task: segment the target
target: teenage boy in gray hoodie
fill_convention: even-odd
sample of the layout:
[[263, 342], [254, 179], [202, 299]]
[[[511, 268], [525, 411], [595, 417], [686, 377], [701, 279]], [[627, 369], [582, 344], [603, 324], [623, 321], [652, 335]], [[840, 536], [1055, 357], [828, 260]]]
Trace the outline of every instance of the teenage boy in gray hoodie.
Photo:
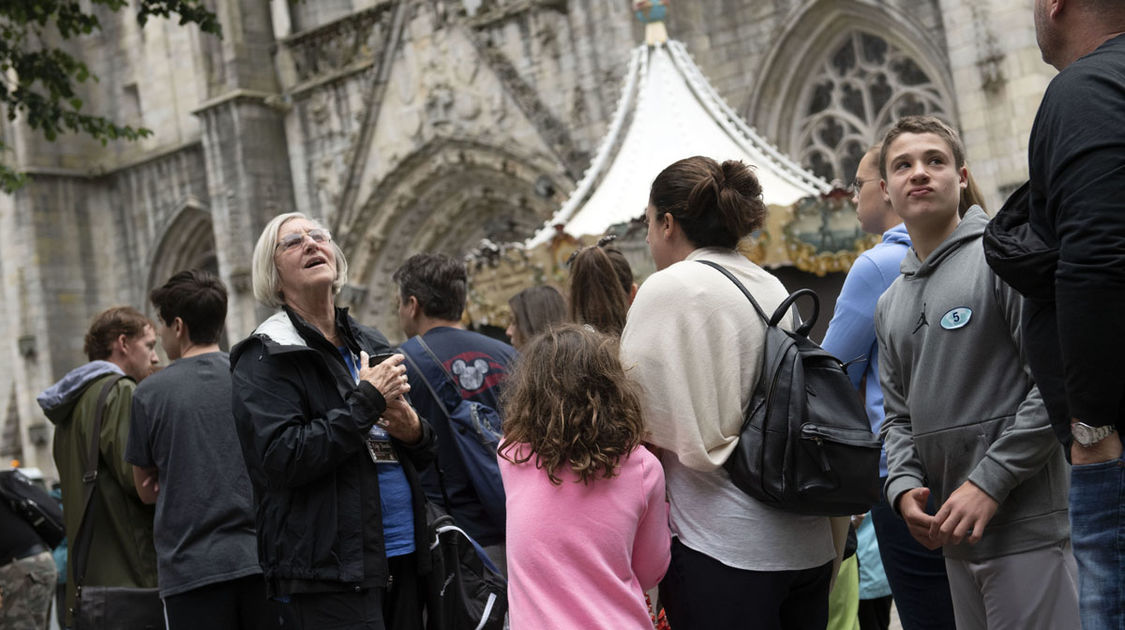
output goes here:
[[[875, 317], [886, 418], [881, 429], [888, 460], [887, 498], [919, 542], [930, 548], [943, 547], [957, 627], [961, 630], [1005, 627], [1054, 629], [1079, 627], [1075, 562], [1069, 546], [1066, 462], [1054, 436], [1041, 397], [1022, 358], [1020, 339], [1021, 297], [992, 273], [984, 258], [981, 238], [989, 217], [976, 205], [960, 217], [957, 204], [968, 177], [962, 144], [954, 131], [936, 118], [914, 116], [899, 120], [885, 136], [879, 161], [882, 192], [905, 223], [913, 244], [902, 263], [902, 273], [879, 300]], [[935, 516], [924, 511], [931, 490], [939, 507]]]

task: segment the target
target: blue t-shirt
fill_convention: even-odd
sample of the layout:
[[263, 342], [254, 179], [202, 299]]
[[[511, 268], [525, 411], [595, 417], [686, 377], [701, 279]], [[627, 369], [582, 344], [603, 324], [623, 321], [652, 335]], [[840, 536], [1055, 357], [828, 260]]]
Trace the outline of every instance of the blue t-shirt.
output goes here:
[[[384, 536], [385, 552], [388, 558], [415, 552], [414, 533], [414, 523], [411, 491], [401, 465], [396, 463], [378, 463], [377, 468]], [[338, 348], [354, 379], [359, 380], [356, 359], [346, 347]], [[373, 425], [368, 436], [377, 440], [389, 440], [390, 436], [380, 427]]]

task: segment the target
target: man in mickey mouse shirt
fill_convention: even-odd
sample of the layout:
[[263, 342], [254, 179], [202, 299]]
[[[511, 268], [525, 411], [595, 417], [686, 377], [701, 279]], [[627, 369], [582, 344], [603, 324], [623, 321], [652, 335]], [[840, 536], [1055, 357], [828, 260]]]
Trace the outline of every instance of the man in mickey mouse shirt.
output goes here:
[[[437, 461], [450, 503], [449, 510], [459, 525], [480, 544], [503, 571], [505, 566], [503, 505], [485, 505], [472, 482], [473, 476], [466, 468], [445, 415], [417, 366], [432, 364], [428, 352], [432, 352], [463, 399], [474, 401], [501, 412], [500, 393], [510, 365], [517, 352], [508, 344], [464, 329], [461, 319], [467, 296], [467, 273], [463, 262], [441, 254], [418, 254], [407, 259], [392, 276], [397, 285], [398, 318], [404, 332], [410, 339], [400, 350], [410, 359], [406, 362], [411, 391], [411, 400], [418, 414], [429, 421], [437, 433], [438, 451]], [[440, 505], [444, 503], [436, 471], [433, 467], [423, 472], [422, 479], [429, 499]], [[431, 379], [430, 385], [438, 390], [441, 384]]]

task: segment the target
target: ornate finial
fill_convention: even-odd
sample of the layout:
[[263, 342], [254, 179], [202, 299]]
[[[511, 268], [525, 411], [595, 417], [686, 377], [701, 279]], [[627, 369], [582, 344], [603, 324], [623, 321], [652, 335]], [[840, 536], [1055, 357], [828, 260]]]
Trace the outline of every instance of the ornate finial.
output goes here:
[[645, 43], [649, 46], [666, 43], [668, 36], [664, 22], [670, 0], [637, 0], [634, 4], [636, 18], [645, 25]]

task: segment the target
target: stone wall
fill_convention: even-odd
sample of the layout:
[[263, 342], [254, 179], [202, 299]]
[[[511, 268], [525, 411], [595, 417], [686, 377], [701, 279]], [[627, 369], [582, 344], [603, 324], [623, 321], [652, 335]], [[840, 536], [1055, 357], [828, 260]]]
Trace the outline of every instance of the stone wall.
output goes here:
[[991, 212], [997, 210], [1006, 196], [1027, 179], [1027, 150], [1031, 127], [1042, 96], [1055, 70], [1043, 62], [1036, 41], [1030, 5], [1016, 0], [994, 0], [988, 3], [964, 3], [951, 0], [941, 0], [943, 12], [949, 22], [966, 26], [948, 31], [949, 62], [960, 111], [960, 124], [970, 168], [981, 185]]

